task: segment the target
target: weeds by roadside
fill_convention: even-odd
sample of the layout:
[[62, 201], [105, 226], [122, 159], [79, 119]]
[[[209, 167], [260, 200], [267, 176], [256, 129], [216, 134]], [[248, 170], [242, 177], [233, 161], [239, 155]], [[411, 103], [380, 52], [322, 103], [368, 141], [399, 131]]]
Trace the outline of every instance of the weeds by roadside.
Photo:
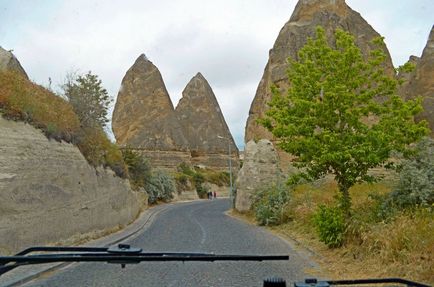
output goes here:
[[[318, 259], [326, 272], [325, 276], [342, 279], [376, 277], [402, 277], [431, 284], [434, 284], [434, 208], [417, 206], [412, 209], [396, 210], [388, 217], [378, 214], [382, 201], [391, 191], [394, 186], [389, 182], [382, 182], [374, 184], [362, 184], [354, 186], [350, 191], [353, 199], [352, 219], [345, 231], [345, 235], [341, 248], [330, 248], [319, 239], [315, 222], [315, 217], [318, 211], [318, 207], [325, 204], [329, 206], [335, 203], [336, 183], [331, 180], [328, 180], [319, 185], [309, 184], [299, 186], [292, 191], [290, 201], [285, 210], [288, 219], [286, 223], [271, 227], [274, 231], [297, 241], [322, 256]], [[254, 212], [242, 215], [248, 217], [250, 221], [254, 221]]]

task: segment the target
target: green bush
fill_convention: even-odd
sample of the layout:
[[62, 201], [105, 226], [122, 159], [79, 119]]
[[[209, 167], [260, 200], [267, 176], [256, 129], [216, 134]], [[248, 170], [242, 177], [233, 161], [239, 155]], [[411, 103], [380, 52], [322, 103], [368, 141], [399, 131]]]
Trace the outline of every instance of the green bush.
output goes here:
[[127, 178], [127, 168], [123, 160], [121, 152], [118, 147], [109, 140], [102, 128], [82, 128], [76, 135], [76, 144], [90, 165], [97, 167], [98, 166], [110, 167], [117, 175], [123, 178]]
[[128, 172], [131, 184], [134, 189], [138, 189], [145, 186], [150, 179], [152, 175], [152, 169], [148, 161], [144, 156], [137, 152], [127, 147], [127, 148], [122, 150], [123, 159], [128, 168]]
[[286, 220], [285, 215], [285, 206], [289, 203], [290, 199], [290, 194], [287, 186], [281, 183], [277, 183], [265, 188], [259, 190], [253, 195], [252, 202], [252, 209], [254, 210], [256, 219], [259, 225], [275, 225], [283, 223]]
[[336, 206], [330, 206], [320, 205], [318, 209], [314, 215], [313, 219], [321, 242], [323, 242], [328, 246], [332, 248], [339, 247], [343, 244], [346, 230], [346, 225], [344, 213], [342, 209]]
[[390, 195], [390, 202], [400, 208], [404, 208], [416, 206], [432, 206], [434, 203], [434, 140], [430, 138], [426, 138], [421, 140], [416, 147], [416, 154], [411, 158], [405, 161], [399, 175], [400, 177], [399, 182]]
[[187, 163], [183, 162], [177, 167], [178, 172], [182, 173], [188, 176], [192, 176], [196, 173], [195, 172]]
[[230, 176], [228, 172], [224, 171], [220, 172], [214, 171], [208, 171], [205, 176], [207, 181], [211, 183], [215, 184], [221, 187], [222, 186], [226, 185], [227, 187], [230, 183]]
[[166, 172], [162, 170], [157, 170], [152, 173], [150, 180], [146, 183], [146, 190], [148, 194], [148, 200], [149, 204], [155, 204], [160, 200], [165, 202], [170, 201], [173, 197], [176, 191], [176, 187], [174, 179]]
[[211, 190], [208, 187], [202, 184], [196, 184], [196, 191], [200, 199], [201, 198], [206, 198], [208, 193]]

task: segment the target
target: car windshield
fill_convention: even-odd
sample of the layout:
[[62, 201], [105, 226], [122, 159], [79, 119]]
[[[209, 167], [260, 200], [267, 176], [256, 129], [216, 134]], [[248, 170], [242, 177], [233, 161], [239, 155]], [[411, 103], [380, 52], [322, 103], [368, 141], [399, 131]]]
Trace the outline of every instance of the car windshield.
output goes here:
[[423, 286], [434, 285], [434, 121], [433, 108], [434, 50], [433, 1], [424, 0], [383, 1], [333, 0], [201, 1], [197, 0], [123, 1], [82, 0], [24, 1], [0, 1], [0, 286], [285, 286], [324, 286], [336, 284], [373, 284]]

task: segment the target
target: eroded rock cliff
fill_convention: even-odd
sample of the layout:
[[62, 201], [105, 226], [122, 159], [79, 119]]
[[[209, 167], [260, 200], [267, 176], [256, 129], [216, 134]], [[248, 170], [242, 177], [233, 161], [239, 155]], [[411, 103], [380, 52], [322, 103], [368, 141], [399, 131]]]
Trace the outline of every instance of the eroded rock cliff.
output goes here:
[[266, 139], [260, 139], [257, 143], [252, 140], [247, 143], [244, 152], [244, 162], [242, 167], [239, 172], [235, 185], [237, 189], [235, 204], [237, 210], [242, 212], [247, 211], [251, 208], [252, 202], [251, 196], [257, 191], [283, 179], [279, 164], [279, 158], [277, 152], [272, 143], [272, 142]]
[[201, 164], [211, 168], [227, 168], [228, 154], [229, 145], [230, 145], [232, 158], [234, 162], [234, 166], [238, 166], [238, 150], [223, 116], [216, 98], [209, 84], [202, 74], [198, 73], [189, 82], [182, 93], [182, 97], [175, 110], [179, 123], [188, 142], [192, 157], [192, 164]]
[[154, 166], [165, 167], [175, 166], [181, 162], [189, 162], [190, 155], [188, 149], [188, 143], [184, 136], [175, 114], [173, 106], [161, 75], [157, 67], [143, 55], [140, 55], [132, 66], [126, 73], [123, 79], [113, 113], [112, 128], [118, 144], [122, 146], [129, 146], [140, 151], [151, 160]]
[[[336, 28], [344, 29], [354, 35], [357, 44], [366, 56], [372, 48], [370, 41], [380, 35], [362, 18], [360, 14], [354, 11], [346, 4], [344, 0], [299, 0], [299, 1], [290, 19], [281, 30], [272, 49], [269, 51], [269, 59], [264, 71], [263, 76], [258, 86], [255, 97], [251, 105], [245, 131], [245, 141], [264, 138], [273, 140], [273, 136], [264, 128], [256, 123], [257, 119], [263, 117], [267, 108], [267, 103], [271, 98], [271, 92], [270, 88], [273, 83], [284, 93], [288, 86], [288, 80], [286, 72], [287, 68], [287, 57], [297, 59], [297, 54], [300, 48], [304, 46], [308, 38], [314, 36], [316, 27], [321, 25], [325, 30], [330, 39], [331, 39]], [[386, 63], [387, 69], [390, 74], [394, 73], [393, 67], [389, 53], [385, 47], [387, 56]], [[282, 152], [278, 152], [282, 160], [289, 160], [288, 156]]]
[[12, 253], [29, 246], [46, 244], [63, 240], [75, 235], [99, 230], [110, 229], [119, 225], [125, 225], [134, 220], [145, 203], [144, 195], [131, 191], [128, 182], [116, 176], [112, 171], [101, 168], [96, 169], [90, 166], [76, 146], [47, 139], [42, 132], [25, 123], [5, 120], [0, 115], [0, 253]]
[[28, 79], [27, 73], [25, 71], [18, 60], [13, 54], [13, 53], [4, 49], [0, 46], [0, 71], [5, 70], [15, 71], [23, 76]]
[[400, 90], [400, 94], [407, 99], [413, 99], [419, 96], [421, 96], [423, 100], [423, 105], [424, 111], [416, 118], [420, 120], [424, 119], [428, 121], [432, 136], [434, 136], [434, 25], [430, 32], [427, 43], [420, 58], [412, 56], [409, 61], [415, 65], [415, 69], [410, 73], [401, 75], [406, 81]]

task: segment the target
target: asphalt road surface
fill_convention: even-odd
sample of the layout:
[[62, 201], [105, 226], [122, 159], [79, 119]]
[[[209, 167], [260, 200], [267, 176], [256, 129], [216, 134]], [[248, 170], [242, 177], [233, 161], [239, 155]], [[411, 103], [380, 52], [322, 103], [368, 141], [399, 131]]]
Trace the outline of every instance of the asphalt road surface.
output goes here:
[[172, 205], [159, 214], [152, 224], [136, 235], [125, 242], [135, 247], [139, 247], [146, 251], [199, 252], [213, 252], [217, 254], [234, 254], [279, 255], [286, 254], [290, 256], [290, 261], [240, 262], [144, 262], [139, 264], [127, 265], [124, 270], [118, 265], [103, 263], [75, 263], [64, 269], [38, 279], [24, 286], [229, 286], [261, 286], [264, 278], [275, 276], [285, 278], [288, 283], [301, 280], [310, 276], [304, 271], [314, 266], [305, 256], [293, 250], [287, 242], [259, 227], [253, 226], [226, 215], [223, 213], [229, 209], [229, 200], [225, 199], [216, 200], [191, 202]]

